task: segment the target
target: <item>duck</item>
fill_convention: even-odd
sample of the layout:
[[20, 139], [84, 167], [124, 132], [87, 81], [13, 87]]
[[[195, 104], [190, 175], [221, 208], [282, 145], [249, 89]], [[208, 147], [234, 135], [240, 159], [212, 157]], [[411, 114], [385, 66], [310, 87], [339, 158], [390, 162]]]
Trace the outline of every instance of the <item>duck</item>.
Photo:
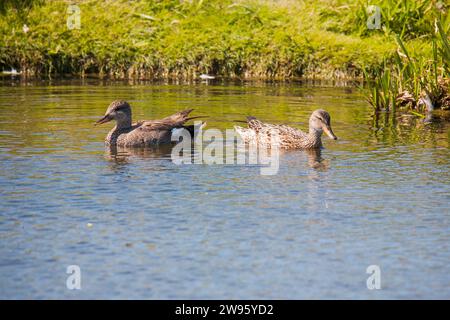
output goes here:
[[[116, 126], [106, 135], [105, 142], [106, 146], [127, 147], [139, 147], [154, 146], [172, 143], [171, 137], [175, 129], [187, 129], [193, 138], [194, 134], [194, 125], [185, 126], [185, 123], [190, 120], [203, 117], [204, 116], [187, 117], [194, 109], [188, 109], [181, 111], [159, 120], [142, 120], [132, 124], [132, 114], [130, 104], [123, 100], [115, 100], [109, 106], [106, 111], [104, 116], [95, 123], [95, 125], [103, 124], [113, 120], [116, 120]], [[201, 127], [207, 123], [202, 122]]]
[[263, 145], [269, 148], [271, 147], [271, 138], [274, 133], [278, 134], [278, 139], [277, 143], [280, 149], [308, 149], [321, 148], [322, 144], [321, 137], [324, 131], [332, 140], [337, 140], [337, 136], [333, 132], [331, 126], [331, 118], [328, 112], [322, 109], [318, 109], [313, 112], [309, 119], [309, 132], [307, 133], [295, 128], [285, 125], [278, 125], [265, 123], [252, 116], [247, 117], [246, 121], [238, 121], [247, 123], [248, 128], [244, 128], [239, 126], [234, 126], [235, 130], [245, 143]]

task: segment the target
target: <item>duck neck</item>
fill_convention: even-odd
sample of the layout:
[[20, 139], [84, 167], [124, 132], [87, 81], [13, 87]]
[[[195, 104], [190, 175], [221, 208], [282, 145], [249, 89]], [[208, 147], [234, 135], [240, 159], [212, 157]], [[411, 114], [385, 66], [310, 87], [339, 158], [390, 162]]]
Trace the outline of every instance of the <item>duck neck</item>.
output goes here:
[[130, 128], [132, 124], [131, 121], [131, 117], [126, 117], [128, 118], [118, 120], [116, 121], [116, 125], [115, 129], [117, 130], [121, 130], [125, 129]]
[[308, 134], [309, 138], [314, 145], [317, 145], [321, 143], [321, 136], [323, 132], [323, 131], [321, 128], [319, 129], [312, 127], [309, 128], [309, 132]]
[[126, 133], [128, 132], [132, 125], [131, 124], [131, 116], [130, 118], [119, 120], [121, 121], [116, 121], [116, 126], [113, 128], [111, 130], [108, 134], [105, 141], [107, 145], [115, 145], [117, 142], [117, 140], [121, 134]]

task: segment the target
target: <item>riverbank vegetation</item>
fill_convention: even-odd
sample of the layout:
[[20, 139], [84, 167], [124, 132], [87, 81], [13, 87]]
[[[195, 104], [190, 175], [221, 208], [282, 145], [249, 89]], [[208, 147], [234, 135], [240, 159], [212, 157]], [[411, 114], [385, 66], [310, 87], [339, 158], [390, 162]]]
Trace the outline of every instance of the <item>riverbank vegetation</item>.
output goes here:
[[[443, 1], [433, 0], [400, 1], [388, 0], [212, 0], [135, 0], [104, 0], [55, 1], [45, 0], [4, 0], [0, 7], [0, 70], [18, 70], [22, 76], [54, 77], [63, 75], [78, 76], [93, 75], [112, 78], [152, 79], [171, 78], [193, 79], [203, 73], [225, 78], [258, 79], [283, 79], [304, 78], [327, 79], [368, 79], [368, 100], [378, 110], [390, 110], [404, 106], [420, 111], [428, 96], [435, 104], [448, 106], [448, 85], [449, 65], [448, 36], [450, 27], [449, 8]], [[77, 13], [68, 5], [77, 5], [80, 11], [80, 26], [69, 25]]]
[[[416, 22], [421, 22], [414, 26], [414, 21], [403, 21], [402, 15], [398, 12], [399, 19], [402, 23], [397, 22], [397, 30], [394, 34], [397, 48], [393, 55], [385, 57], [381, 66], [374, 73], [365, 72], [365, 77], [368, 82], [369, 91], [367, 95], [369, 103], [377, 110], [394, 111], [398, 108], [410, 110], [418, 115], [429, 114], [435, 109], [450, 109], [450, 96], [449, 92], [450, 82], [450, 48], [449, 37], [450, 21], [447, 9], [442, 3], [428, 0], [422, 0], [411, 3], [406, 1], [396, 7], [405, 7], [400, 11], [405, 13], [405, 19], [412, 19], [416, 16], [423, 17]], [[382, 12], [392, 12], [394, 2], [384, 1]], [[419, 43], [421, 47], [426, 49], [420, 53], [415, 43]], [[423, 24], [424, 20], [428, 24]]]
[[199, 0], [185, 1], [175, 0], [155, 1], [145, 0], [129, 1], [123, 0], [109, 1], [73, 1], [80, 9], [80, 29], [68, 29], [67, 22], [71, 15], [66, 1], [29, 1], [27, 6], [15, 5], [15, 0], [6, 0], [0, 24], [1, 42], [0, 63], [3, 68], [13, 67], [29, 75], [84, 74], [91, 73], [120, 78], [131, 77], [146, 78], [193, 77], [200, 73], [207, 73], [225, 77], [260, 78], [284, 78], [301, 77], [336, 78], [361, 76], [362, 67], [367, 65], [369, 70], [373, 70], [382, 63], [384, 57], [395, 51], [396, 43], [382, 32], [366, 30], [364, 4], [357, 1], [307, 1]]

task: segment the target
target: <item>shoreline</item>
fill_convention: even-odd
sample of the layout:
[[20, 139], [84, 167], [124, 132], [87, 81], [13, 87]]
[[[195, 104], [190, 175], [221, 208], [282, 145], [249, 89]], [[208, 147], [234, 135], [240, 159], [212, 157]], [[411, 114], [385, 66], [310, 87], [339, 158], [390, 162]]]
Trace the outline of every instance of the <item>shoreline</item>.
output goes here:
[[187, 79], [181, 78], [138, 79], [132, 78], [118, 78], [100, 77], [96, 75], [89, 74], [84, 77], [78, 77], [70, 75], [51, 77], [52, 78], [35, 76], [31, 77], [27, 77], [23, 75], [0, 74], [0, 85], [7, 82], [32, 84], [35, 83], [41, 83], [48, 84], [53, 82], [57, 84], [68, 83], [72, 83], [75, 85], [81, 85], [91, 83], [106, 83], [138, 85], [197, 85], [201, 84], [210, 85], [240, 85], [244, 84], [259, 85], [296, 85], [310, 87], [335, 87], [352, 88], [357, 89], [367, 84], [362, 78], [348, 79], [331, 79], [309, 78], [270, 79], [258, 78], [231, 78], [221, 77], [211, 80], [203, 80], [199, 78], [191, 78]]

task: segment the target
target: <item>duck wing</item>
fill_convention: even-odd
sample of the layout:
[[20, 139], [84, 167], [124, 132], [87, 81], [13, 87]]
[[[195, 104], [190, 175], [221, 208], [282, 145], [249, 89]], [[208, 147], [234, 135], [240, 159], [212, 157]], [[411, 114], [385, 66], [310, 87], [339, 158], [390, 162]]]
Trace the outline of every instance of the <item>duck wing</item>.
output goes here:
[[135, 124], [137, 130], [149, 132], [150, 131], [165, 131], [170, 130], [176, 127], [177, 126], [172, 123], [161, 120], [142, 120], [144, 121], [140, 121]]
[[270, 145], [271, 137], [275, 132], [279, 136], [280, 148], [291, 148], [291, 145], [295, 144], [306, 139], [307, 139], [307, 134], [300, 130], [286, 125], [280, 125], [265, 123], [259, 120], [256, 117], [248, 116], [245, 122], [248, 124], [248, 129], [235, 126], [235, 130], [238, 132], [245, 142], [256, 142], [263, 145]]
[[[204, 116], [194, 117], [188, 117], [189, 113], [194, 109], [188, 109], [176, 113], [160, 120], [145, 120], [134, 123], [131, 128], [122, 131], [117, 138], [117, 145], [124, 146], [142, 146], [157, 145], [165, 143], [171, 143], [172, 130], [176, 128], [183, 128], [185, 122], [197, 118], [203, 117]], [[190, 131], [191, 127], [186, 128]]]
[[[125, 146], [137, 146], [154, 145], [166, 143], [171, 143], [172, 129], [185, 127], [184, 123], [190, 120], [202, 117], [188, 117], [189, 113], [194, 109], [189, 109], [187, 110], [181, 111], [160, 120], [144, 120], [136, 122], [132, 127], [131, 131], [123, 135], [119, 138], [121, 144]], [[191, 131], [189, 126], [188, 131]], [[194, 127], [192, 127], [193, 132]]]
[[247, 119], [248, 127], [258, 133], [268, 133], [273, 130], [277, 131], [278, 134], [282, 137], [290, 137], [301, 138], [307, 135], [302, 131], [298, 129], [285, 125], [279, 125], [275, 124], [265, 123], [259, 120], [255, 117], [249, 116]]
[[146, 120], [140, 121], [135, 124], [138, 129], [144, 131], [160, 131], [171, 130], [175, 128], [179, 128], [183, 127], [184, 123], [190, 120], [204, 117], [205, 116], [189, 117], [188, 116], [194, 109], [187, 109], [182, 111], [181, 111], [169, 116], [159, 120]]

